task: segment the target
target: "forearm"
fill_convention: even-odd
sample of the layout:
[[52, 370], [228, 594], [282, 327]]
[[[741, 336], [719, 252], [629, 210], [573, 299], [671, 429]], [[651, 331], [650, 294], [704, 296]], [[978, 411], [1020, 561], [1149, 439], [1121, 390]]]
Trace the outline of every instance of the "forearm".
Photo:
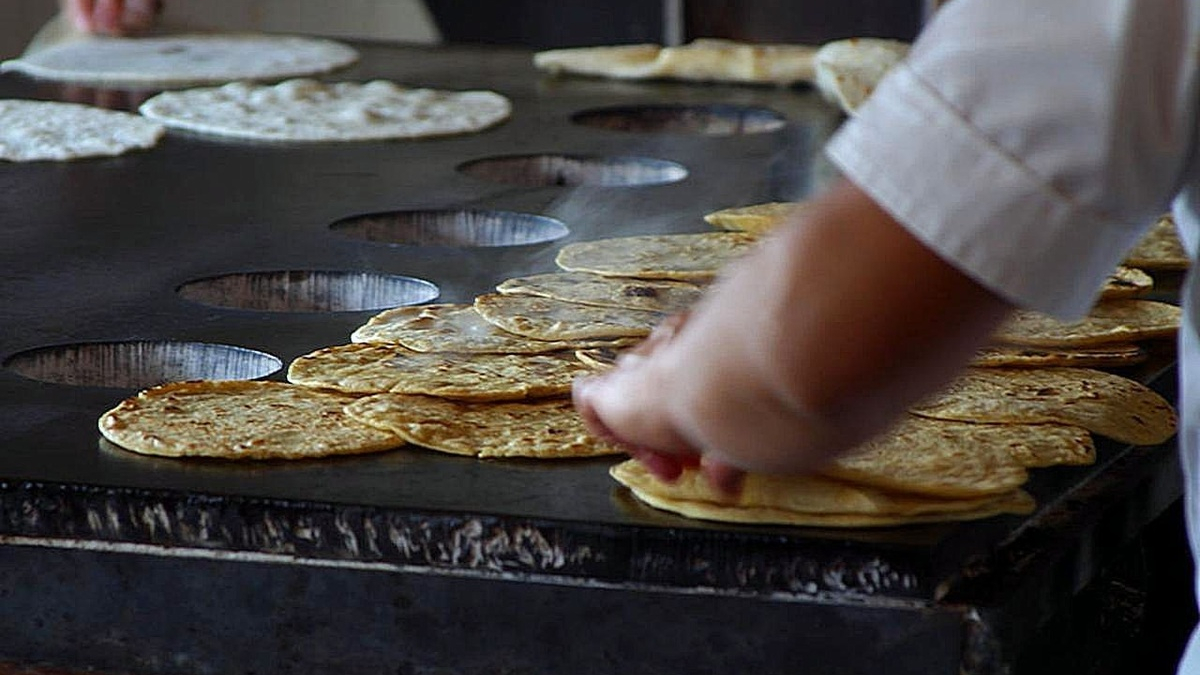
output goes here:
[[1009, 305], [929, 250], [852, 184], [845, 183], [821, 198], [803, 220], [786, 231], [763, 252], [762, 271], [771, 275], [758, 290], [764, 302], [773, 303], [761, 315], [760, 344], [745, 357], [759, 360], [762, 373], [775, 376], [771, 387], [787, 404], [815, 422], [834, 443], [827, 451], [835, 452], [878, 432], [914, 402], [954, 376], [1009, 313]]

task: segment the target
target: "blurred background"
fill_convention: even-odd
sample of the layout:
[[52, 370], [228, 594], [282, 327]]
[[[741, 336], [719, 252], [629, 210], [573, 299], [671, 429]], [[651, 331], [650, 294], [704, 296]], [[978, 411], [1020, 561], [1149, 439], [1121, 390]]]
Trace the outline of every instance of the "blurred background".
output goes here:
[[[843, 37], [866, 36], [912, 39], [938, 0], [658, 0], [432, 0], [262, 0], [167, 0], [166, 23], [173, 25], [284, 32], [400, 42], [513, 44], [538, 49], [570, 46], [648, 42], [675, 44], [697, 37], [723, 37], [758, 42], [818, 43]], [[0, 59], [18, 55], [32, 37], [57, 11], [57, 0], [1, 0], [0, 5]]]

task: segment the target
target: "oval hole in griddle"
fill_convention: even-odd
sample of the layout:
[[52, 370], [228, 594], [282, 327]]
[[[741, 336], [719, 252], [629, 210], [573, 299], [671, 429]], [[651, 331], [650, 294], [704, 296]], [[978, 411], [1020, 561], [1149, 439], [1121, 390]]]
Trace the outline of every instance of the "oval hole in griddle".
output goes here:
[[493, 182], [531, 186], [583, 186], [624, 187], [669, 184], [683, 180], [689, 174], [685, 167], [675, 162], [647, 157], [593, 156], [543, 154], [492, 157], [469, 161], [459, 166], [459, 171], [473, 177]]
[[547, 216], [501, 211], [469, 210], [413, 210], [375, 213], [355, 216], [337, 221], [330, 226], [332, 230], [353, 238], [374, 242], [403, 245], [447, 246], [458, 247], [495, 247], [529, 245], [552, 241], [565, 237], [570, 231], [561, 221]]
[[589, 127], [627, 132], [672, 133], [714, 136], [725, 136], [767, 133], [779, 130], [786, 126], [787, 120], [783, 115], [766, 108], [731, 105], [688, 105], [662, 104], [660, 105], [618, 106], [590, 109], [575, 113], [570, 119], [573, 123]]
[[120, 341], [116, 342], [90, 342], [41, 347], [17, 353], [4, 362], [4, 367], [26, 378], [55, 384], [139, 389], [169, 382], [199, 379], [234, 380], [248, 380], [266, 377], [280, 370], [283, 364], [282, 360], [270, 354], [246, 348], [222, 344], [173, 341]]
[[183, 284], [176, 292], [185, 299], [211, 306], [269, 312], [332, 312], [377, 310], [426, 302], [439, 296], [439, 288], [430, 282], [412, 277], [364, 272], [301, 270], [237, 273], [199, 279]]

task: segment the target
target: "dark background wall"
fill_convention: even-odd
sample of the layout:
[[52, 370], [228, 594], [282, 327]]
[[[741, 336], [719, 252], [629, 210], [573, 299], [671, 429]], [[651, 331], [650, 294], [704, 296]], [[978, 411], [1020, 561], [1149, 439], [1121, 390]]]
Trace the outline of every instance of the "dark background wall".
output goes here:
[[684, 34], [690, 37], [723, 37], [754, 42], [818, 43], [846, 37], [886, 37], [910, 40], [916, 35], [921, 25], [924, 5], [923, 0], [684, 0]]
[[[722, 37], [757, 42], [818, 43], [838, 38], [868, 36], [913, 39], [922, 22], [926, 0], [680, 0], [672, 5], [671, 0], [492, 0], [426, 0], [445, 41], [455, 43], [514, 44], [540, 49], [573, 46], [646, 42], [665, 43], [667, 34], [678, 34], [685, 40], [701, 37]], [[679, 25], [669, 26], [667, 16], [677, 17]]]
[[650, 42], [661, 42], [664, 34], [664, 11], [660, 0], [473, 0], [427, 0], [427, 5], [447, 43], [511, 44], [543, 49], [572, 46]]

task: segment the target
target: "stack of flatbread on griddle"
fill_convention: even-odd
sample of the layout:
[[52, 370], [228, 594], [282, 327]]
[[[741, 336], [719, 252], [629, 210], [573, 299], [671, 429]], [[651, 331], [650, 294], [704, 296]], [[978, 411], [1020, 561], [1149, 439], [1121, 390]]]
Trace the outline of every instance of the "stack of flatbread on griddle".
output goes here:
[[[997, 333], [995, 343], [978, 354], [972, 367], [941, 394], [915, 407], [895, 427], [814, 475], [795, 477], [749, 475], [736, 501], [714, 492], [695, 469], [687, 469], [679, 481], [660, 482], [632, 459], [613, 466], [610, 474], [646, 504], [692, 517], [721, 521], [857, 527], [972, 519], [1004, 513], [1026, 513], [1035, 505], [1023, 488], [1031, 469], [1061, 465], [1087, 465], [1095, 461], [1094, 435], [1133, 445], [1158, 445], [1172, 437], [1177, 423], [1174, 410], [1163, 397], [1137, 381], [1094, 368], [1129, 367], [1148, 356], [1139, 343], [1171, 337], [1178, 331], [1180, 312], [1176, 306], [1140, 298], [1153, 288], [1153, 278], [1141, 269], [1123, 266], [1112, 273], [1091, 315], [1078, 322], [1062, 322], [1037, 313], [1019, 312]], [[709, 213], [705, 220], [728, 233], [764, 234], [804, 206], [799, 203], [776, 202]], [[611, 367], [621, 351], [617, 347], [583, 349], [576, 355], [598, 369]], [[634, 265], [613, 265], [607, 270], [636, 277], [640, 273]], [[572, 252], [565, 248], [558, 261], [574, 270]]]
[[[664, 318], [689, 308], [726, 264], [746, 254], [760, 239], [742, 230], [627, 237], [570, 243], [557, 253], [559, 271], [507, 279], [469, 303], [401, 307], [380, 312], [352, 332], [349, 343], [321, 348], [292, 361], [286, 383], [184, 383], [152, 389], [128, 400], [101, 418], [101, 429], [110, 440], [135, 451], [156, 454], [264, 458], [369, 452], [408, 444], [446, 453], [487, 458], [565, 458], [616, 454], [619, 449], [589, 435], [568, 398], [573, 379], [611, 366], [621, 351], [639, 343]], [[1102, 302], [1093, 316], [1075, 324], [1043, 325], [1044, 319], [1019, 315], [997, 335], [1005, 340], [946, 390], [915, 407], [896, 426], [812, 476], [794, 477], [750, 475], [736, 501], [713, 492], [696, 470], [688, 469], [678, 482], [660, 482], [632, 460], [614, 463], [609, 473], [644, 503], [691, 517], [727, 521], [839, 527], [861, 527], [962, 520], [1029, 512], [1036, 504], [1024, 488], [1032, 469], [1061, 465], [1088, 465], [1096, 460], [1095, 436], [1135, 445], [1158, 445], [1175, 433], [1175, 412], [1166, 400], [1137, 381], [1103, 371], [1079, 367], [1079, 352], [1114, 354], [1107, 363], [1126, 364], [1137, 340], [1167, 336], [1178, 328], [1178, 315], [1171, 306], [1140, 300], [1135, 294], [1149, 285], [1135, 270], [1120, 270], [1110, 283], [1115, 299]], [[1071, 357], [1013, 358], [1004, 351], [1054, 347]]]
[[593, 366], [575, 355], [590, 349], [609, 354], [638, 343], [664, 318], [691, 307], [723, 264], [745, 252], [753, 240], [737, 232], [613, 239], [567, 245], [558, 255], [564, 271], [507, 279], [469, 303], [401, 307], [381, 312], [353, 331], [350, 343], [321, 349], [292, 361], [287, 374], [292, 383], [365, 397], [347, 406], [346, 413], [360, 422], [396, 433], [412, 444], [443, 452], [484, 457], [572, 457], [614, 454], [618, 449], [587, 434], [568, 397], [573, 379], [595, 371]]
[[1156, 445], [1169, 440], [1176, 428], [1175, 411], [1165, 399], [1139, 382], [1098, 370], [1058, 367], [1037, 369], [972, 368], [943, 391], [915, 407], [890, 430], [839, 459], [816, 475], [794, 476], [747, 475], [741, 494], [735, 500], [715, 492], [694, 468], [686, 470], [681, 480], [670, 483], [659, 481], [632, 459], [614, 466], [609, 473], [644, 503], [687, 516], [718, 521], [836, 527], [865, 527], [975, 519], [996, 515], [1029, 513], [1036, 503], [1023, 488], [1031, 469], [1054, 466], [1092, 464], [1097, 456], [1092, 434], [1129, 444]]

